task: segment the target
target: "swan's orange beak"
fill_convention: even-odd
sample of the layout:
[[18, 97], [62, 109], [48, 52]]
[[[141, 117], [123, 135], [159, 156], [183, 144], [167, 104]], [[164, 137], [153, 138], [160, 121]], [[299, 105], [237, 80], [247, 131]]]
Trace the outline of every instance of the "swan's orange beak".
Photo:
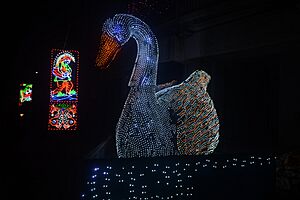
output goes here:
[[96, 59], [96, 66], [102, 69], [108, 68], [112, 61], [113, 61], [117, 54], [120, 50], [121, 46], [114, 38], [110, 36], [105, 32], [101, 35], [100, 45]]

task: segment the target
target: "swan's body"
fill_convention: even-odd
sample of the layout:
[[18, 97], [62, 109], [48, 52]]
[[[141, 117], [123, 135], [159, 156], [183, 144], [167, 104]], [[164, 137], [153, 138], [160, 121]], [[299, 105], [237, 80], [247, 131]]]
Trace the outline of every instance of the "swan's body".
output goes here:
[[[117, 14], [112, 19], [108, 19], [103, 26], [103, 34], [101, 38], [101, 42], [100, 51], [97, 57], [97, 65], [101, 67], [107, 67], [122, 45], [126, 43], [131, 37], [135, 39], [138, 49], [136, 60], [131, 77], [129, 82], [130, 90], [116, 128], [116, 144], [118, 157], [138, 157], [161, 156], [173, 155], [178, 153], [176, 137], [179, 133], [176, 129], [176, 124], [171, 122], [170, 109], [176, 110], [171, 99], [174, 95], [170, 93], [173, 89], [167, 91], [166, 89], [156, 94], [157, 65], [158, 63], [158, 44], [156, 38], [148, 26], [139, 19], [133, 16], [124, 14]], [[169, 101], [165, 104], [163, 101]]]

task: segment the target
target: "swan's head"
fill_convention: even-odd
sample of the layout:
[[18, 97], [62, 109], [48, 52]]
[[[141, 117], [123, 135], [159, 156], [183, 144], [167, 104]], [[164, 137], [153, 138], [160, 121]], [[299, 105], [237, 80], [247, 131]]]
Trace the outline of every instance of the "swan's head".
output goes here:
[[131, 35], [129, 28], [129, 21], [122, 15], [116, 15], [111, 19], [107, 19], [104, 24], [103, 26], [99, 49], [96, 60], [96, 66], [102, 68], [100, 69], [107, 68], [114, 59], [119, 51], [120, 51], [121, 47], [122, 46], [130, 39]]

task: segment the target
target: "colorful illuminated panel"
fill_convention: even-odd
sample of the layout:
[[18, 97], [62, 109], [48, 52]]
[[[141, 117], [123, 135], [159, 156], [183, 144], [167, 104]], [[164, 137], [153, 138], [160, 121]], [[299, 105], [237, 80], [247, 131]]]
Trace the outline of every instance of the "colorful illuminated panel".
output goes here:
[[76, 130], [77, 126], [77, 104], [75, 103], [54, 103], [50, 105], [50, 110], [49, 127], [52, 127], [53, 129], [66, 130]]
[[53, 49], [51, 53], [51, 65], [50, 102], [49, 115], [48, 130], [77, 130], [77, 120], [78, 84], [79, 57], [79, 52], [74, 50], [65, 50]]
[[20, 85], [20, 89], [19, 102], [19, 106], [23, 105], [24, 102], [31, 102], [32, 100], [32, 84], [29, 84], [23, 83], [21, 84]]

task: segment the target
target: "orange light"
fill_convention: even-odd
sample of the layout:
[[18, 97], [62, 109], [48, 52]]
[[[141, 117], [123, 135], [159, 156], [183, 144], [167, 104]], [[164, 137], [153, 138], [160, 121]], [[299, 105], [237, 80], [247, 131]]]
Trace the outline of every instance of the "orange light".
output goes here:
[[98, 52], [96, 59], [96, 66], [100, 67], [101, 68], [107, 68], [110, 64], [115, 58], [120, 49], [121, 45], [112, 37], [108, 35], [108, 34], [104, 32], [101, 36], [100, 40], [100, 44]]

